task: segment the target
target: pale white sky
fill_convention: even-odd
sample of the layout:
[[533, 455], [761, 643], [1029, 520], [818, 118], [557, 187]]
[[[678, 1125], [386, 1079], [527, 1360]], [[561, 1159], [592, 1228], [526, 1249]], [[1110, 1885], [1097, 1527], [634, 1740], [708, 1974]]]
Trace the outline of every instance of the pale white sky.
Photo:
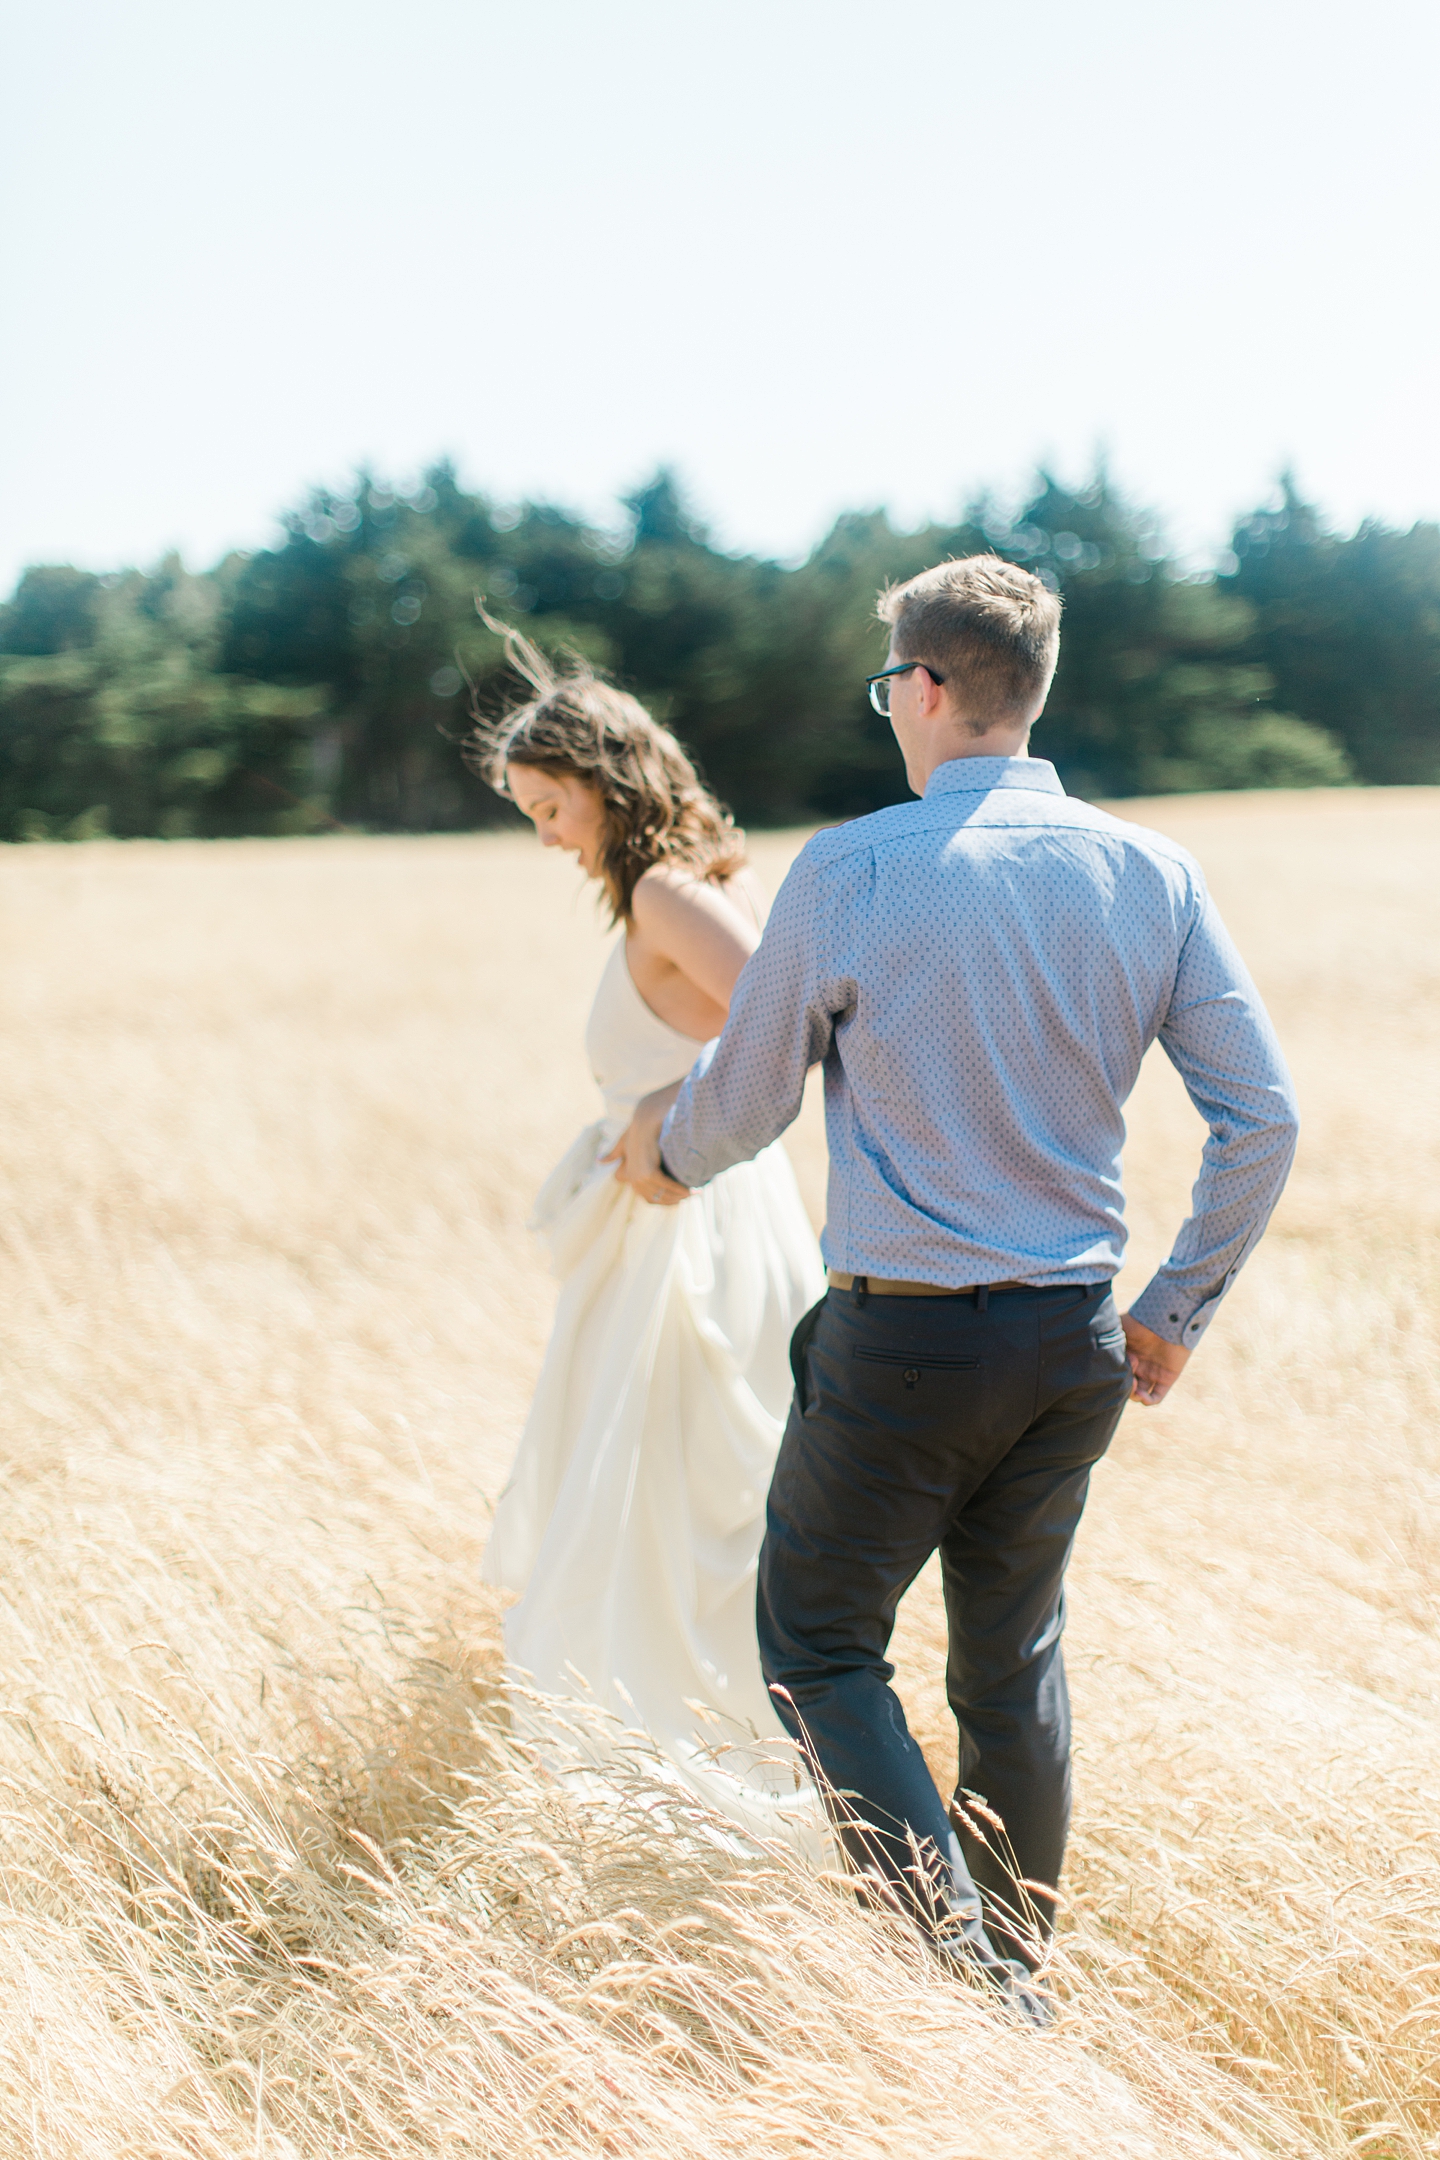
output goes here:
[[46, 0], [7, 28], [0, 110], [0, 590], [26, 560], [149, 561], [173, 544], [196, 566], [273, 536], [276, 511], [363, 459], [395, 478], [448, 450], [468, 481], [507, 496], [540, 495], [613, 518], [614, 495], [671, 459], [724, 544], [803, 553], [839, 508], [887, 503], [902, 520], [951, 510], [978, 483], [1012, 491], [1041, 457], [1077, 477], [1102, 443], [1120, 480], [1163, 511], [1185, 547], [1217, 545], [1286, 460], [1338, 521], [1440, 515], [1440, 432], [1436, 429], [1440, 11], [1431, 0], [987, 0], [724, 0], [403, 0]]

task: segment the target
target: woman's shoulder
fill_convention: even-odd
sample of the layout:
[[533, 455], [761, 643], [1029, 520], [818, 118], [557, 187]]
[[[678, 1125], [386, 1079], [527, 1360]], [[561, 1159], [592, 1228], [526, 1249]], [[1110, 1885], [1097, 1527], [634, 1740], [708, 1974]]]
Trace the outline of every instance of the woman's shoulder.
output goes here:
[[748, 924], [763, 925], [766, 908], [765, 894], [758, 878], [748, 863], [741, 864], [723, 880], [712, 878], [690, 866], [673, 862], [661, 862], [650, 865], [636, 882], [632, 897], [632, 915], [639, 926], [683, 915], [701, 915], [712, 919], [719, 913], [732, 913]]

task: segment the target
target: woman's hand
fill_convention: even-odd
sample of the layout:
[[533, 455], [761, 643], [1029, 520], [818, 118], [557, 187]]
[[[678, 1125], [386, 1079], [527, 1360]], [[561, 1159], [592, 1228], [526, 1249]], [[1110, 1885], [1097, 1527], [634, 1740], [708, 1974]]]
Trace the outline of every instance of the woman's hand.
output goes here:
[[659, 1138], [664, 1119], [684, 1083], [678, 1081], [641, 1099], [628, 1127], [600, 1161], [616, 1163], [616, 1181], [629, 1186], [649, 1204], [672, 1206], [689, 1197], [689, 1189], [675, 1182], [665, 1171], [660, 1156]]
[[1166, 1396], [1182, 1373], [1191, 1353], [1182, 1346], [1170, 1343], [1127, 1314], [1122, 1319], [1132, 1373], [1132, 1399], [1148, 1406], [1158, 1405]]

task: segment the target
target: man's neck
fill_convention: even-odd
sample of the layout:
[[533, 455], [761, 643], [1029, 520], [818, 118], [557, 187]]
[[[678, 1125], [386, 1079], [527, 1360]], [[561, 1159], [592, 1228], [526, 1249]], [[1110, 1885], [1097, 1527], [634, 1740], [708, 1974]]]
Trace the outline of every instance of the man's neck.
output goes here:
[[1029, 725], [1022, 728], [993, 727], [978, 735], [963, 727], [950, 727], [923, 746], [908, 776], [916, 794], [922, 794], [934, 772], [942, 765], [961, 759], [977, 757], [1008, 758], [1028, 758]]

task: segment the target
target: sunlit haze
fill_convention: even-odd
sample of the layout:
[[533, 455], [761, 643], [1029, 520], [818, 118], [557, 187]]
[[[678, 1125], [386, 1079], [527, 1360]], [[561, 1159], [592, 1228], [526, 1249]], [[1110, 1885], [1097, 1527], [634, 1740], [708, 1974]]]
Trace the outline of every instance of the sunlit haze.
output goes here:
[[840, 508], [884, 503], [902, 521], [950, 511], [978, 485], [1012, 494], [1040, 459], [1077, 478], [1102, 448], [1122, 485], [1163, 511], [1179, 544], [1203, 557], [1288, 465], [1338, 523], [1440, 515], [1440, 441], [1434, 423], [1440, 18], [1434, 7], [1384, 0], [1362, 11], [1331, 0], [1004, 6], [921, 0], [900, 11], [843, 0], [731, 0], [728, 6], [472, 0], [253, 0], [245, 9], [60, 0], [11, 23], [0, 108], [4, 188], [0, 587], [27, 561], [149, 562], [173, 544], [194, 567], [273, 538], [277, 511], [362, 462], [398, 478], [449, 452], [467, 482], [506, 498], [547, 497], [614, 522], [617, 495], [669, 461], [725, 546], [803, 554]]

